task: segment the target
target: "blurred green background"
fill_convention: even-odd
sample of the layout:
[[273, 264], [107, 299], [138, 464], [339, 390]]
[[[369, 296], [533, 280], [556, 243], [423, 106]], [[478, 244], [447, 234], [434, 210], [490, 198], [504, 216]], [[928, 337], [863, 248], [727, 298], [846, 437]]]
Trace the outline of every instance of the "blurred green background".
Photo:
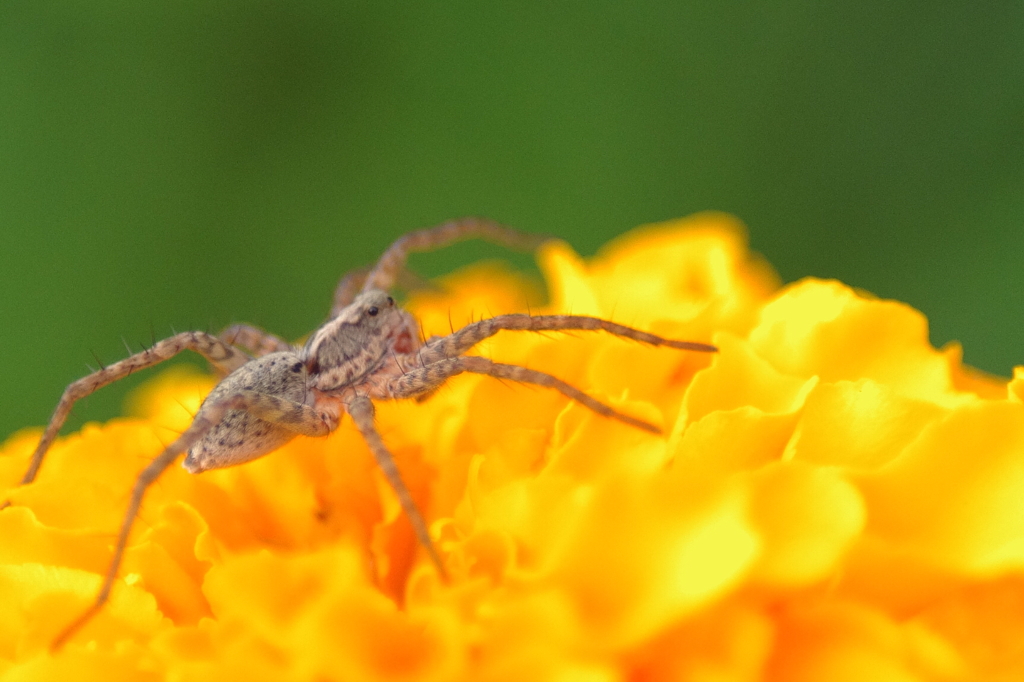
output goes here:
[[[635, 225], [713, 208], [733, 212], [749, 225], [753, 247], [768, 256], [787, 282], [808, 275], [831, 277], [914, 305], [930, 317], [933, 343], [962, 340], [969, 363], [1004, 376], [1024, 360], [1024, 274], [1019, 266], [1024, 232], [1024, 4], [1007, 2], [733, 2], [539, 3], [184, 0], [57, 2], [50, 0], [4, 0], [0, 8], [0, 335], [3, 357], [0, 435], [46, 421], [62, 389], [98, 357], [107, 363], [125, 356], [122, 337], [133, 345], [189, 328], [217, 329], [233, 321], [249, 321], [294, 338], [321, 322], [339, 273], [372, 259], [400, 233], [466, 214], [488, 215], [526, 230], [564, 235], [584, 255]], [[127, 386], [94, 395], [78, 407], [72, 425], [117, 415]], [[476, 246], [423, 258], [423, 269], [433, 275], [495, 250]]]

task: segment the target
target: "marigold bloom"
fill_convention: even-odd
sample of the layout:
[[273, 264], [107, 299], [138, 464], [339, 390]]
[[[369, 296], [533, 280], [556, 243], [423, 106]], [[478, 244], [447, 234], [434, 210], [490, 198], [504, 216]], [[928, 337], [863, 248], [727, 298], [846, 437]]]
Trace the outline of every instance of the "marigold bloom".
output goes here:
[[[746, 250], [742, 229], [727, 215], [705, 214], [632, 232], [587, 262], [557, 243], [539, 257], [552, 300], [543, 311], [598, 315], [673, 338], [715, 342], [716, 356], [651, 348], [603, 334], [555, 335], [501, 334], [480, 345], [484, 355], [550, 372], [627, 412], [664, 426], [659, 437], [598, 416], [552, 391], [510, 386], [481, 376], [460, 376], [427, 401], [379, 404], [378, 424], [431, 527], [453, 579], [440, 584], [366, 447], [349, 422], [325, 439], [300, 438], [256, 462], [193, 476], [175, 466], [148, 493], [110, 602], [57, 656], [46, 650], [51, 637], [93, 601], [136, 473], [188, 422], [214, 380], [182, 369], [164, 372], [135, 396], [133, 417], [90, 426], [55, 443], [36, 482], [16, 488], [40, 431], [15, 433], [0, 451], [0, 498], [14, 503], [0, 512], [0, 675], [5, 680], [55, 679], [322, 680], [958, 680], [1024, 679], [1024, 367], [1008, 383], [961, 366], [959, 347], [931, 348], [924, 316], [904, 304], [876, 299], [836, 282], [807, 279], [781, 289], [771, 268]], [[493, 266], [476, 266], [445, 279], [446, 291], [418, 294], [408, 303], [430, 336], [474, 315], [521, 311], [534, 290], [528, 280]]]

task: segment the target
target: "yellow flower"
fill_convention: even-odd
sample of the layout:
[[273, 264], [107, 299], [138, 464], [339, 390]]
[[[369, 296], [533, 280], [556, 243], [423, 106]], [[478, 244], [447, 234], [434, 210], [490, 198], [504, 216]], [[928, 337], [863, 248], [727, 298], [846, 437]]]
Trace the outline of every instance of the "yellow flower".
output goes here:
[[[257, 462], [193, 476], [175, 466], [149, 491], [109, 604], [55, 656], [46, 646], [95, 596], [135, 475], [188, 421], [214, 380], [179, 370], [162, 373], [135, 397], [134, 416], [86, 428], [55, 443], [35, 484], [16, 487], [40, 431], [16, 433], [0, 451], [0, 497], [14, 503], [0, 512], [0, 675], [5, 680], [524, 680], [850, 680], [1024, 680], [1024, 368], [1008, 383], [961, 366], [959, 347], [931, 348], [924, 317], [904, 304], [878, 300], [836, 282], [808, 279], [781, 289], [771, 268], [746, 250], [742, 229], [728, 216], [705, 214], [632, 232], [586, 262], [562, 245], [547, 246], [539, 258], [552, 299], [544, 311], [598, 315], [674, 338], [715, 342], [716, 356], [647, 347], [602, 334], [556, 335], [502, 334], [481, 345], [481, 354], [550, 372], [629, 413], [664, 426], [657, 436], [602, 418], [550, 391], [512, 386], [479, 376], [459, 376], [427, 401], [381, 404], [378, 425], [433, 532], [453, 580], [441, 584], [360, 437], [348, 421], [327, 439], [300, 438]], [[528, 280], [492, 266], [477, 266], [445, 279], [445, 293], [418, 294], [408, 303], [430, 336], [478, 316], [523, 310], [535, 291]]]

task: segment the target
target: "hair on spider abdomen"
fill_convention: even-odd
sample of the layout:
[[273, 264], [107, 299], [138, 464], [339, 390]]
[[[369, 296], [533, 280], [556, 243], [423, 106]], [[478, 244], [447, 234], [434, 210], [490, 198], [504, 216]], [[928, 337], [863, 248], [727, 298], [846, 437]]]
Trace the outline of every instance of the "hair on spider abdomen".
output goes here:
[[[192, 474], [212, 469], [236, 465], [258, 458], [280, 447], [297, 436], [297, 432], [280, 423], [259, 418], [255, 414], [240, 409], [229, 410], [189, 449], [182, 466]], [[196, 417], [203, 417], [206, 405], [213, 405], [239, 392], [250, 391], [285, 399], [297, 404], [312, 406], [313, 397], [303, 363], [295, 352], [272, 353], [252, 360], [222, 379], [207, 396]]]

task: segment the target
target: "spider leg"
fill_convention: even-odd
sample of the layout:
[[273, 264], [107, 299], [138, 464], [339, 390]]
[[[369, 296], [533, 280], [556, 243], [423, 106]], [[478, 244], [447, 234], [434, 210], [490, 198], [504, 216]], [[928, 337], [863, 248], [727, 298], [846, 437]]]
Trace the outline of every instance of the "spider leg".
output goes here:
[[480, 238], [517, 250], [532, 251], [551, 237], [520, 232], [483, 218], [469, 217], [450, 221], [434, 227], [411, 232], [399, 238], [387, 249], [367, 276], [362, 290], [378, 289], [386, 291], [393, 287], [410, 253], [431, 250], [470, 238]]
[[[365, 267], [351, 271], [342, 277], [336, 288], [330, 318], [334, 318], [346, 307], [351, 304], [361, 289], [369, 273], [369, 268]], [[395, 275], [395, 284], [407, 292], [415, 290], [430, 289], [437, 289], [435, 285], [427, 279], [403, 267]]]
[[[202, 355], [215, 366], [227, 371], [249, 359], [247, 355], [216, 337], [202, 332], [184, 332], [158, 342], [148, 349], [117, 362], [72, 383], [66, 388], [34, 452], [28, 468], [19, 485], [31, 483], [35, 478], [47, 451], [63, 425], [76, 401], [113, 382], [128, 376], [137, 370], [146, 368], [171, 358], [184, 350], [191, 350]], [[10, 501], [0, 504], [0, 509], [10, 505]]]
[[376, 461], [396, 494], [403, 509], [410, 521], [419, 542], [426, 550], [443, 580], [447, 581], [447, 574], [440, 556], [429, 534], [426, 522], [414, 501], [398, 470], [393, 458], [376, 429], [374, 423], [374, 405], [368, 398], [360, 396], [352, 399], [346, 405], [346, 411], [351, 415], [356, 426], [372, 451]]
[[443, 359], [456, 357], [464, 353], [483, 340], [492, 336], [503, 330], [548, 331], [603, 330], [615, 335], [653, 345], [703, 352], [717, 352], [717, 347], [708, 344], [667, 339], [656, 335], [595, 317], [568, 315], [546, 315], [506, 314], [472, 323], [447, 336], [431, 340], [419, 351], [422, 361], [429, 364]]
[[441, 360], [420, 368], [410, 370], [388, 382], [387, 387], [394, 398], [409, 398], [433, 391], [449, 378], [465, 372], [481, 374], [503, 379], [553, 388], [569, 398], [600, 414], [652, 433], [661, 433], [661, 429], [645, 421], [622, 413], [590, 396], [579, 389], [549, 374], [517, 365], [498, 363], [479, 356], [466, 356]]
[[[295, 348], [288, 342], [276, 336], [257, 327], [247, 324], [235, 324], [226, 328], [219, 334], [219, 338], [234, 346], [244, 348], [252, 352], [254, 357], [260, 357], [274, 352], [289, 351], [294, 352]], [[230, 372], [238, 367], [231, 367]]]
[[243, 409], [260, 419], [283, 427], [298, 434], [314, 437], [326, 436], [337, 427], [337, 423], [329, 423], [312, 407], [270, 394], [247, 390], [242, 390], [223, 402], [228, 405], [228, 409]]
[[352, 302], [361, 289], [369, 272], [369, 267], [361, 267], [345, 274], [339, 282], [335, 290], [330, 317], [332, 320], [344, 308]]
[[318, 436], [326, 435], [331, 429], [312, 408], [272, 395], [250, 391], [241, 391], [213, 404], [206, 404], [186, 431], [140, 472], [133, 487], [129, 503], [124, 516], [113, 555], [94, 603], [81, 615], [61, 631], [51, 644], [51, 651], [58, 650], [101, 609], [108, 599], [126, 548], [130, 532], [146, 491], [177, 458], [198, 442], [232, 410], [245, 410], [258, 417], [307, 435]]

